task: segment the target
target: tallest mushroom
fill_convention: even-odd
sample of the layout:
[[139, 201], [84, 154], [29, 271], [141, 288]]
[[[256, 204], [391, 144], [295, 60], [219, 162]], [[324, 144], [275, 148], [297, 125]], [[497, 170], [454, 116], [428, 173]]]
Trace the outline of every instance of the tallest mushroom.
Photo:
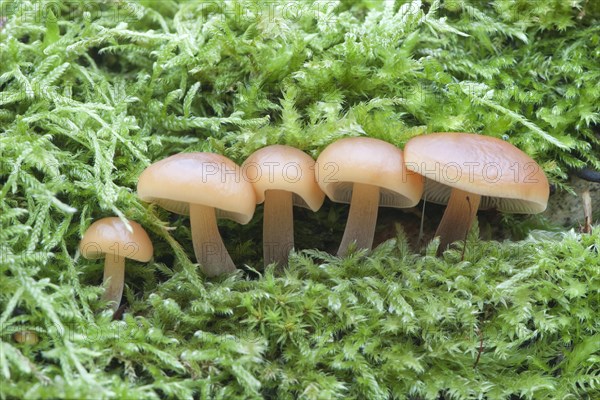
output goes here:
[[404, 151], [407, 168], [426, 177], [424, 197], [427, 201], [440, 204], [448, 204], [436, 233], [441, 238], [438, 253], [443, 252], [450, 243], [464, 239], [474, 220], [478, 209], [494, 208], [501, 212], [531, 214], [545, 211], [549, 194], [549, 186], [547, 178], [539, 165], [525, 153], [508, 142], [492, 137], [466, 133], [434, 133], [416, 137], [406, 144]]

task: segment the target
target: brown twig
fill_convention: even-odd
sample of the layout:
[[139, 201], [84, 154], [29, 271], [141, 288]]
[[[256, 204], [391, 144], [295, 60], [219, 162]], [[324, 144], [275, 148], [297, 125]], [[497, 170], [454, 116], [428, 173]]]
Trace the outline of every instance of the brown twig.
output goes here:
[[[468, 227], [465, 231], [464, 242], [461, 257], [461, 262], [465, 260], [464, 259], [467, 243], [469, 229]], [[466, 196], [466, 198], [469, 208], [469, 215], [470, 215], [472, 211], [471, 204], [469, 196]]]
[[426, 193], [423, 199], [423, 205], [421, 215], [420, 226], [419, 230], [418, 243], [419, 246], [421, 244], [424, 236], [424, 227], [425, 209], [427, 201], [427, 196]]
[[584, 215], [584, 224], [582, 228], [581, 227], [581, 232], [585, 234], [592, 234], [592, 204], [591, 197], [589, 192], [590, 191], [586, 189], [582, 194], [582, 198]]
[[123, 315], [126, 308], [126, 304], [122, 304], [113, 314], [113, 320], [121, 320]]
[[477, 326], [477, 333], [480, 339], [480, 342], [477, 356], [473, 366], [473, 368], [476, 368], [480, 360], [481, 355], [483, 351], [483, 334], [481, 330]]
[[588, 4], [589, 0], [585, 0], [585, 1], [577, 17], [578, 20], [582, 20], [586, 15], [586, 7]]

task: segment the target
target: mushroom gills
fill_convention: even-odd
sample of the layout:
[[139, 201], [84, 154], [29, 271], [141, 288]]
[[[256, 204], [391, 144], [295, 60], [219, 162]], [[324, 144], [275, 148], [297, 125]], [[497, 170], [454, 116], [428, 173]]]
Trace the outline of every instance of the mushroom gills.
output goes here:
[[440, 223], [436, 231], [435, 236], [440, 236], [440, 244], [438, 248], [438, 255], [441, 255], [448, 246], [455, 241], [464, 240], [476, 216], [480, 204], [481, 196], [476, 194], [465, 191], [459, 189], [453, 188], [450, 195], [449, 201]]
[[356, 241], [356, 248], [370, 250], [372, 247], [378, 211], [380, 195], [380, 188], [376, 186], [359, 183], [354, 183], [350, 208], [345, 230], [343, 236], [338, 252], [338, 256], [345, 256], [351, 243]]

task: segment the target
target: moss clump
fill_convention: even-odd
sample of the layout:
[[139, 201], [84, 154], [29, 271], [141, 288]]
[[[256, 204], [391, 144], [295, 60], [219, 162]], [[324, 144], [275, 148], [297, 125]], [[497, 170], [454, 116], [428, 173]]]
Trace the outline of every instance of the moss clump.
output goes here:
[[156, 263], [150, 270], [169, 275], [162, 284], [154, 285], [140, 266], [129, 273], [130, 281], [145, 281], [143, 294], [126, 293], [131, 307], [122, 321], [111, 321], [109, 313], [92, 316], [100, 291], [97, 287], [81, 287], [72, 267], [60, 274], [61, 286], [27, 277], [19, 266], [5, 268], [2, 294], [8, 298], [4, 315], [9, 315], [17, 304], [29, 314], [5, 318], [5, 330], [36, 330], [42, 341], [34, 347], [11, 343], [3, 336], [5, 382], [2, 386], [4, 397], [111, 397], [125, 394], [129, 397], [191, 397], [194, 392], [204, 397], [345, 398], [469, 398], [484, 396], [491, 399], [518, 398], [596, 398], [600, 381], [600, 327], [596, 316], [600, 303], [600, 236], [568, 233], [549, 239], [532, 236], [520, 243], [479, 242], [472, 234], [461, 262], [461, 248], [447, 251], [442, 259], [435, 257], [436, 243], [431, 244], [424, 255], [411, 253], [403, 236], [379, 246], [372, 254], [356, 253], [343, 260], [311, 249], [292, 255], [289, 268], [279, 273], [269, 268], [256, 280], [244, 279], [242, 274], [218, 281], [203, 282], [191, 265], [172, 272]]
[[[134, 397], [207, 395], [339, 397], [436, 396], [463, 398], [485, 393], [489, 398], [520, 397], [596, 396], [597, 375], [597, 253], [591, 247], [598, 235], [517, 244], [473, 243], [463, 264], [452, 251], [445, 260], [419, 256], [389, 242], [368, 258], [330, 259], [314, 250], [294, 255], [290, 268], [280, 276], [269, 270], [257, 277], [250, 271], [222, 282], [204, 282], [190, 261], [191, 245], [186, 221], [141, 203], [133, 192], [139, 173], [153, 161], [181, 151], [214, 151], [240, 161], [262, 145], [278, 143], [295, 146], [314, 155], [332, 141], [344, 136], [368, 135], [402, 146], [410, 137], [431, 131], [473, 131], [505, 138], [535, 158], [560, 189], [570, 169], [586, 166], [600, 170], [598, 127], [600, 101], [599, 4], [585, 0], [536, 2], [497, 0], [489, 4], [473, 0], [417, 1], [278, 2], [262, 6], [252, 1], [203, 2], [153, 1], [13, 1], [0, 4], [0, 301], [2, 397]], [[111, 322], [108, 315], [98, 314], [102, 265], [80, 259], [75, 249], [90, 221], [110, 215], [136, 220], [149, 230], [156, 246], [155, 263], [130, 269], [126, 294], [130, 309], [123, 321]], [[259, 215], [248, 227], [225, 227], [224, 234], [238, 263], [261, 264], [255, 250], [260, 231]], [[339, 232], [338, 209], [327, 204], [327, 211], [300, 225], [298, 243], [331, 244], [330, 232]], [[15, 345], [11, 335], [16, 331], [37, 331], [42, 341], [33, 347]], [[483, 333], [484, 351], [474, 369], [479, 333]]]

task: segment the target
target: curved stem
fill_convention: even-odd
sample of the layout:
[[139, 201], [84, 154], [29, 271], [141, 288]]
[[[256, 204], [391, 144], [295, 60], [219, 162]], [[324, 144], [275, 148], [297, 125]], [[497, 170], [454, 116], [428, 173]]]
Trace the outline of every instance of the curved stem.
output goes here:
[[452, 189], [448, 204], [441, 221], [436, 231], [435, 236], [440, 236], [440, 243], [437, 254], [441, 255], [446, 248], [452, 243], [459, 240], [464, 240], [476, 216], [481, 197], [480, 195], [475, 194], [457, 189]]
[[293, 215], [292, 193], [287, 191], [279, 190], [267, 190], [265, 193], [263, 229], [263, 255], [265, 268], [268, 264], [277, 263], [282, 266], [287, 264], [289, 252], [294, 246]]
[[223, 242], [217, 226], [215, 211], [213, 207], [209, 207], [197, 204], [190, 204], [190, 215], [191, 229], [194, 251], [201, 270], [206, 276], [211, 277], [226, 273], [235, 272], [236, 268]]
[[353, 186], [353, 190], [348, 218], [344, 234], [338, 252], [338, 256], [343, 256], [347, 254], [348, 248], [352, 242], [356, 242], [356, 249], [366, 249], [370, 250], [372, 247], [378, 211], [380, 191], [379, 187], [371, 185], [355, 183]]
[[109, 282], [107, 289], [101, 299], [111, 302], [110, 307], [115, 311], [117, 310], [121, 301], [124, 285], [125, 257], [119, 256], [116, 254], [105, 254], [105, 263], [103, 281], [105, 284], [108, 280]]

